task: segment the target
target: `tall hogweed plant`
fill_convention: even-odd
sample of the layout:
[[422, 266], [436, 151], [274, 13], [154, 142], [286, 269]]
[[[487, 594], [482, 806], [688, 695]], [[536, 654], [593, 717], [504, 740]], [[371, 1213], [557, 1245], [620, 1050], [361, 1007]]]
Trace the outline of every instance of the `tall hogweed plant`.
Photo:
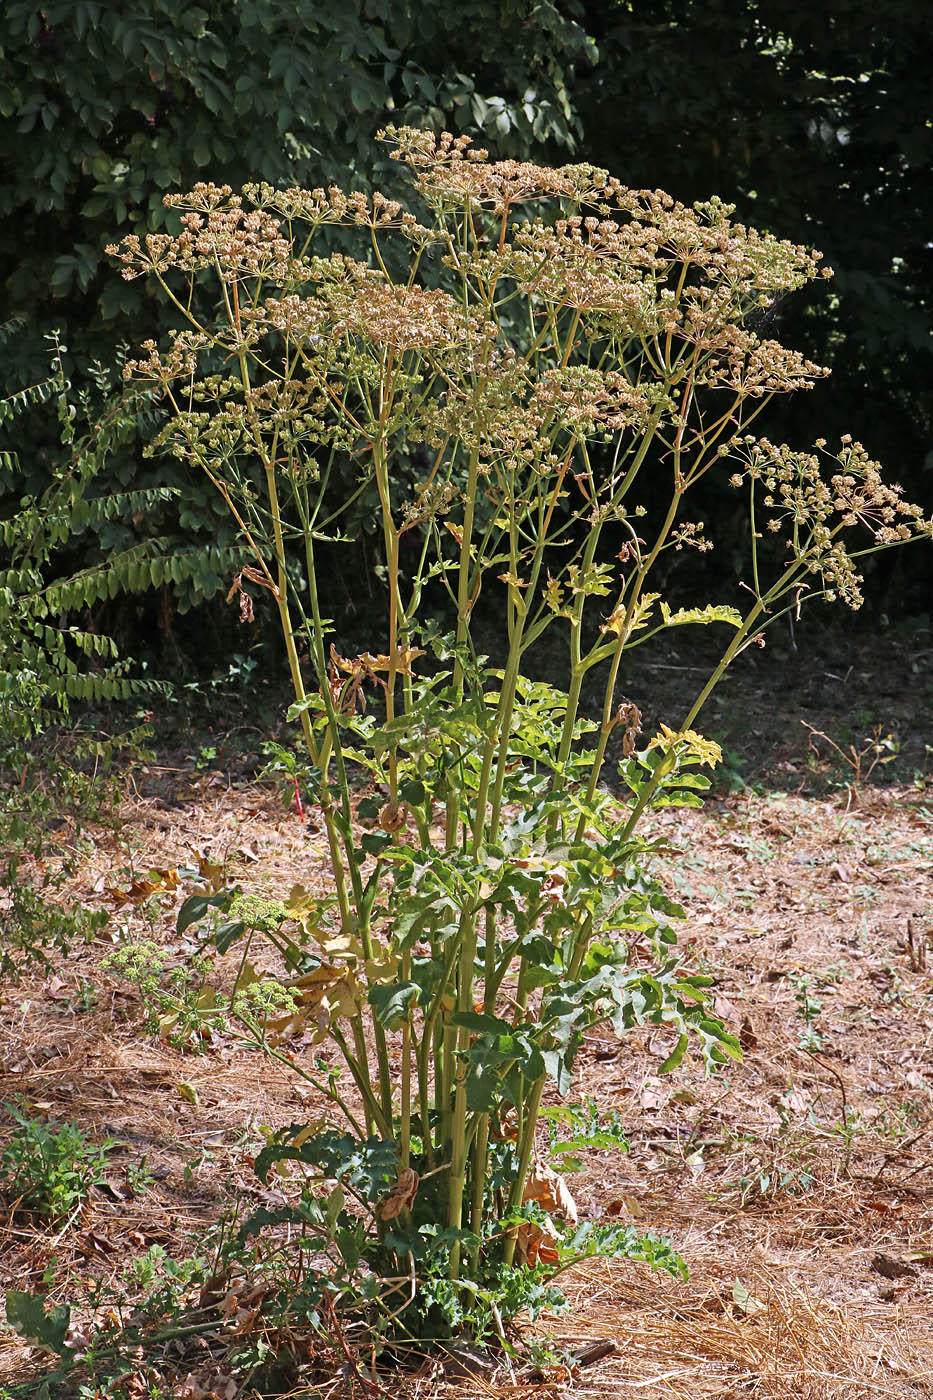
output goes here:
[[[383, 133], [412, 177], [411, 208], [375, 193], [203, 185], [165, 201], [180, 217], [180, 233], [126, 238], [114, 249], [126, 278], [153, 278], [183, 324], [166, 349], [149, 342], [125, 373], [170, 410], [156, 447], [204, 472], [226, 503], [252, 556], [231, 587], [246, 618], [260, 589], [275, 601], [329, 860], [332, 894], [319, 900], [299, 886], [280, 904], [223, 891], [188, 902], [181, 915], [224, 950], [238, 937], [267, 940], [284, 959], [279, 983], [239, 976], [230, 1006], [240, 1031], [316, 1083], [331, 1111], [274, 1136], [256, 1162], [261, 1174], [292, 1159], [320, 1181], [299, 1207], [309, 1236], [335, 1260], [329, 1297], [384, 1299], [372, 1315], [401, 1332], [453, 1325], [486, 1298], [490, 1329], [528, 1300], [566, 1263], [595, 1250], [630, 1254], [676, 1271], [681, 1263], [665, 1240], [574, 1222], [572, 1204], [542, 1157], [542, 1117], [557, 1126], [556, 1147], [609, 1142], [610, 1128], [562, 1106], [586, 1031], [608, 1020], [619, 1034], [646, 1023], [667, 1030], [671, 1071], [694, 1042], [709, 1071], [740, 1055], [737, 1043], [708, 1009], [705, 979], [684, 971], [673, 929], [682, 912], [650, 870], [654, 843], [639, 827], [651, 808], [698, 805], [720, 751], [692, 726], [728, 665], [782, 615], [816, 596], [860, 606], [860, 560], [932, 529], [854, 441], [798, 452], [750, 431], [772, 396], [813, 386], [827, 371], [749, 328], [763, 308], [822, 274], [819, 255], [740, 225], [717, 198], [688, 208], [661, 192], [629, 189], [588, 164], [552, 168], [490, 159], [465, 139], [405, 129]], [[664, 551], [711, 546], [702, 526], [685, 515], [691, 490], [710, 472], [724, 472], [749, 510], [748, 607], [673, 608], [653, 586]], [[372, 650], [347, 656], [319, 603], [321, 542], [337, 540], [354, 492], [374, 483], [381, 507], [386, 615], [372, 621]], [[683, 719], [642, 742], [637, 705], [620, 695], [627, 651], [663, 631], [690, 624], [721, 624], [729, 634], [720, 659]], [[505, 641], [499, 667], [478, 652], [471, 619], [483, 589], [502, 602]], [[529, 680], [526, 653], [549, 630], [567, 638], [564, 688]], [[412, 444], [421, 444], [425, 479], [402, 490], [392, 463]], [[644, 474], [667, 480], [665, 509], [647, 513]], [[299, 1029], [322, 1047], [306, 1063], [287, 1048]], [[203, 282], [212, 281], [216, 316], [196, 314]], [[603, 691], [595, 716], [582, 706], [585, 683]], [[618, 771], [627, 800], [608, 794], [602, 779]], [[449, 632], [433, 621], [441, 593], [448, 597]]]

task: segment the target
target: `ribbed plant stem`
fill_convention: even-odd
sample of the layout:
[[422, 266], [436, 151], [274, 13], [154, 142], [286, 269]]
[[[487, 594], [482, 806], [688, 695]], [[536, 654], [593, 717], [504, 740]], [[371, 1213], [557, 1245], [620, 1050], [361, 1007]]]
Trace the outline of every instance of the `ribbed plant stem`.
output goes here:
[[[456, 1053], [453, 1058], [454, 1102], [451, 1126], [451, 1165], [449, 1175], [448, 1226], [456, 1231], [461, 1228], [467, 1157], [466, 1127], [467, 1113], [466, 1062], [461, 1058], [469, 1047], [470, 1031], [462, 1026], [457, 1034]], [[464, 1012], [472, 1009], [473, 972], [477, 945], [476, 915], [468, 912], [464, 916], [464, 922], [459, 960], [458, 1011]], [[456, 1241], [451, 1246], [449, 1274], [452, 1279], [459, 1277], [460, 1243]]]
[[[534, 1083], [525, 1103], [519, 1151], [519, 1161], [515, 1177], [512, 1183], [508, 1203], [508, 1210], [513, 1211], [522, 1204], [526, 1179], [533, 1152], [535, 1133], [546, 1075], [541, 1075]], [[511, 1227], [505, 1241], [503, 1259], [507, 1266], [513, 1262], [517, 1234], [516, 1227]]]
[[[471, 1231], [481, 1240], [483, 1232], [487, 1184], [489, 1132], [490, 1121], [488, 1113], [477, 1114], [475, 1134], [472, 1150], [472, 1178]], [[471, 1255], [471, 1263], [475, 1273], [478, 1267], [481, 1245], [477, 1244], [473, 1248]]]

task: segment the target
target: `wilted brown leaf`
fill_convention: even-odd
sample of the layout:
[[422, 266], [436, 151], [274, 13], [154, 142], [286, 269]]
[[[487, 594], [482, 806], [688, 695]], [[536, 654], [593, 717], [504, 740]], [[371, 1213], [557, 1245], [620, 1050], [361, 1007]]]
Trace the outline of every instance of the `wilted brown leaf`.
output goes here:
[[645, 1219], [646, 1211], [636, 1196], [630, 1194], [626, 1194], [607, 1203], [603, 1213], [610, 1216], [619, 1216], [626, 1214], [633, 1219]]
[[211, 893], [215, 893], [222, 888], [224, 881], [224, 875], [223, 866], [212, 862], [200, 853], [194, 852], [197, 861], [198, 874], [210, 885]]
[[745, 1016], [742, 1021], [740, 1028], [739, 1037], [741, 1048], [746, 1054], [755, 1050], [758, 1045], [758, 1038], [755, 1032], [749, 1017]]
[[558, 1240], [556, 1234], [532, 1221], [527, 1221], [518, 1227], [516, 1235], [516, 1257], [519, 1262], [532, 1267], [537, 1263], [551, 1264], [559, 1262]]
[[395, 835], [404, 829], [408, 816], [408, 807], [405, 803], [389, 802], [382, 807], [378, 815], [378, 824], [385, 831], [391, 835]]
[[178, 888], [180, 878], [177, 868], [151, 869], [145, 877], [134, 879], [127, 890], [120, 890], [114, 887], [107, 887], [106, 893], [108, 900], [118, 908], [127, 903], [138, 905], [154, 893], [165, 891], [173, 891]]
[[578, 1221], [578, 1213], [576, 1204], [562, 1176], [545, 1164], [537, 1164], [526, 1181], [522, 1201], [536, 1201], [547, 1213], [558, 1215], [576, 1225]]
[[235, 1400], [239, 1387], [238, 1383], [234, 1376], [205, 1367], [197, 1371], [190, 1373], [181, 1383], [174, 1392], [175, 1400]]
[[378, 1213], [381, 1220], [395, 1219], [402, 1211], [411, 1209], [416, 1195], [420, 1179], [418, 1173], [409, 1167], [400, 1171], [398, 1178], [384, 1202], [380, 1205]]

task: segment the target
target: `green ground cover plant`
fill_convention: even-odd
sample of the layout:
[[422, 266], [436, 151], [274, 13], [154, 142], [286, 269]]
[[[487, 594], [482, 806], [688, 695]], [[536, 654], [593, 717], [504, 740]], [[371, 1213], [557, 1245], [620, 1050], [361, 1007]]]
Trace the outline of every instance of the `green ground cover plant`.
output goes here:
[[15, 1105], [8, 1103], [5, 1107], [17, 1126], [0, 1154], [0, 1184], [7, 1199], [15, 1209], [33, 1211], [57, 1221], [73, 1216], [87, 1199], [91, 1188], [104, 1180], [107, 1153], [115, 1145], [108, 1139], [99, 1144], [90, 1142], [75, 1123], [65, 1124], [56, 1129], [29, 1115]]
[[[856, 442], [798, 452], [750, 431], [772, 397], [815, 385], [825, 371], [748, 325], [757, 313], [821, 275], [819, 255], [737, 224], [718, 199], [687, 208], [659, 191], [632, 190], [585, 163], [556, 169], [488, 158], [462, 138], [403, 129], [385, 135], [414, 186], [409, 207], [375, 193], [203, 185], [168, 200], [182, 231], [126, 239], [112, 249], [128, 278], [152, 278], [183, 327], [125, 367], [131, 388], [160, 397], [169, 417], [154, 446], [204, 475], [226, 505], [250, 554], [229, 589], [245, 622], [262, 592], [277, 608], [312, 802], [329, 853], [330, 889], [322, 896], [297, 885], [275, 901], [221, 887], [184, 903], [177, 928], [215, 954], [240, 951], [233, 982], [185, 1011], [288, 1064], [319, 1090], [326, 1113], [268, 1137], [255, 1170], [291, 1181], [288, 1205], [258, 1211], [242, 1226], [241, 1243], [289, 1226], [312, 1265], [299, 1271], [306, 1315], [348, 1338], [415, 1349], [456, 1334], [503, 1345], [511, 1316], [560, 1304], [555, 1276], [589, 1253], [626, 1255], [679, 1274], [684, 1266], [669, 1241], [627, 1226], [582, 1223], [553, 1160], [611, 1140], [612, 1127], [578, 1114], [545, 1160], [542, 1113], [572, 1092], [575, 1056], [593, 1026], [661, 1028], [668, 1073], [694, 1048], [708, 1072], [720, 1072], [741, 1048], [709, 1008], [708, 979], [684, 966], [675, 931], [683, 913], [651, 868], [657, 844], [642, 818], [658, 807], [699, 805], [720, 752], [693, 724], [726, 668], [778, 620], [815, 597], [860, 606], [860, 560], [933, 531]], [[665, 552], [712, 545], [703, 523], [684, 515], [691, 490], [710, 472], [723, 473], [749, 514], [744, 603], [675, 606], [652, 587]], [[371, 648], [347, 656], [320, 606], [319, 550], [339, 542], [357, 492], [373, 485], [380, 501], [385, 616], [373, 618]], [[683, 717], [642, 741], [639, 707], [623, 693], [627, 650], [689, 624], [726, 628], [723, 653]], [[471, 620], [481, 593], [493, 596], [504, 615], [505, 651], [495, 666], [479, 651]], [[528, 679], [527, 652], [548, 632], [565, 635], [564, 686]], [[157, 1001], [158, 972], [145, 948], [123, 948], [118, 964]], [[358, 237], [360, 258], [316, 249], [333, 228]], [[649, 514], [642, 497], [646, 475], [668, 481], [667, 508]], [[414, 487], [393, 465], [416, 445], [425, 470]], [[217, 318], [199, 318], [194, 288], [211, 283]], [[603, 689], [596, 716], [581, 701], [595, 676]], [[250, 957], [278, 958], [278, 974], [258, 973]], [[310, 1057], [289, 1048], [298, 1033], [314, 1040]], [[613, 770], [626, 797], [606, 791]]]

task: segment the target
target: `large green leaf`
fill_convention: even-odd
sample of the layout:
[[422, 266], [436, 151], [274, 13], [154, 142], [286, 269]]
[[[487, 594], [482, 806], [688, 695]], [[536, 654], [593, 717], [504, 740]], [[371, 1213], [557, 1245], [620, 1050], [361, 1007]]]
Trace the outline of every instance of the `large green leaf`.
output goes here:
[[397, 1030], [410, 1019], [413, 1009], [417, 1004], [420, 993], [419, 983], [413, 981], [403, 981], [387, 985], [374, 985], [369, 989], [368, 1000], [376, 1020], [388, 1029]]
[[23, 1291], [11, 1290], [6, 1293], [6, 1318], [11, 1327], [32, 1343], [55, 1353], [64, 1360], [73, 1354], [64, 1341], [70, 1325], [70, 1308], [64, 1304], [56, 1305], [46, 1312], [44, 1295], [33, 1295]]

